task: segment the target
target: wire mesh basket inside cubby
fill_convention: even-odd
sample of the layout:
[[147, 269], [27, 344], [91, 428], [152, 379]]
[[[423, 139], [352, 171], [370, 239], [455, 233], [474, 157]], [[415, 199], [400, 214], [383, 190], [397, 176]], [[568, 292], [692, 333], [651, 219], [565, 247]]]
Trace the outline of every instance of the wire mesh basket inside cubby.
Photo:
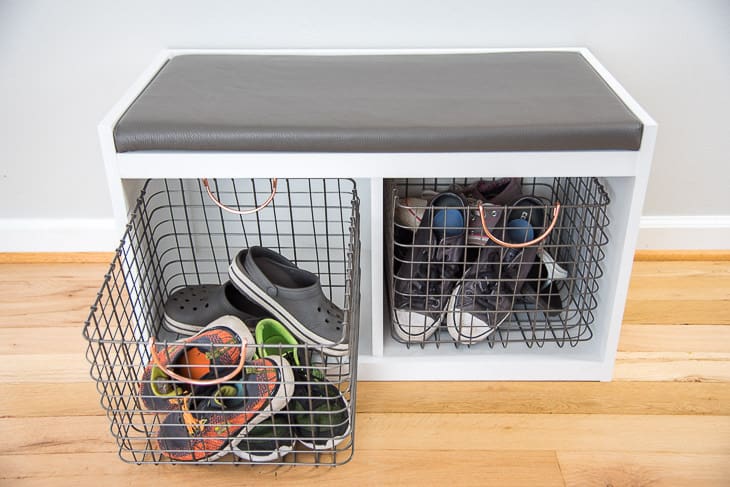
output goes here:
[[[124, 236], [85, 323], [84, 335], [88, 342], [87, 357], [123, 461], [135, 463], [252, 463], [335, 465], [347, 462], [353, 455], [359, 315], [359, 202], [355, 182], [348, 179], [278, 179], [278, 189], [269, 204], [251, 215], [237, 215], [222, 207], [251, 208], [262, 206], [272, 192], [272, 181], [264, 179], [153, 179], [145, 182], [131, 214]], [[259, 246], [284, 257], [297, 268], [318, 275], [323, 295], [333, 304], [343, 333], [337, 354], [323, 345], [302, 341], [241, 344], [240, 334], [191, 338], [165, 321], [165, 307], [171, 295], [182, 289], [222, 289], [229, 281], [229, 265], [241, 250]], [[204, 354], [207, 365], [206, 376], [194, 371], [200, 366], [193, 354]], [[186, 380], [181, 381], [160, 373], [174, 370]], [[248, 332], [255, 336], [255, 323], [246, 323]]]
[[446, 344], [475, 349], [520, 343], [530, 347], [541, 347], [548, 343], [573, 346], [592, 338], [599, 283], [603, 272], [604, 247], [608, 242], [608, 195], [598, 179], [587, 177], [557, 177], [551, 178], [453, 179], [395, 179], [386, 181], [385, 230], [386, 264], [392, 338], [408, 346], [438, 346]]

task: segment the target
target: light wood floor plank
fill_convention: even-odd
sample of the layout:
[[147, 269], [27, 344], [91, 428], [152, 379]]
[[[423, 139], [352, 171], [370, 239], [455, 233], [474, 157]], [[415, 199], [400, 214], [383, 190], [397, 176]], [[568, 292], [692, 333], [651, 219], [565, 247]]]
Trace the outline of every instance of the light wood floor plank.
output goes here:
[[145, 465], [139, 466], [122, 463], [114, 453], [96, 453], [0, 456], [0, 478], [3, 485], [33, 486], [63, 483], [77, 486], [184, 485], [209, 485], [214, 479], [215, 485], [248, 486], [274, 484], [284, 486], [333, 486], [450, 485], [482, 485], [486, 483], [503, 486], [563, 486], [563, 480], [554, 452], [534, 451], [474, 451], [470, 456], [457, 451], [436, 451], [428, 452], [416, 451], [360, 451], [350, 463], [336, 467], [248, 466], [222, 465], [211, 467], [160, 465]]
[[[529, 383], [515, 382], [496, 383], [492, 382], [359, 382], [356, 406], [359, 413], [451, 413], [458, 414], [481, 413], [510, 414], [600, 414], [623, 415], [730, 415], [730, 383], [628, 382], [615, 382], [608, 383], [582, 383], [560, 382]], [[91, 380], [77, 383], [52, 383], [34, 382], [10, 384], [0, 382], [0, 417], [28, 418], [50, 416], [92, 416], [105, 414], [99, 404], [100, 396]], [[56, 401], [57, 397], [63, 397], [64, 401]]]
[[646, 352], [617, 352], [613, 380], [655, 381], [710, 382], [725, 382], [730, 381], [730, 356], [726, 353], [662, 352], [658, 353]]
[[560, 451], [558, 455], [562, 473], [567, 486], [619, 486], [628, 485], [637, 486], [652, 485], [686, 487], [692, 485], [726, 487], [730, 479], [730, 451], [723, 455], [705, 455], [665, 453], [583, 452], [566, 452]]
[[1, 264], [0, 269], [0, 288], [4, 291], [0, 297], [0, 327], [66, 326], [83, 323], [89, 314], [89, 310], [103, 281], [107, 266], [99, 264], [37, 264], [33, 265], [13, 264]]
[[730, 326], [706, 325], [647, 325], [624, 324], [622, 327], [619, 345], [619, 351], [626, 352], [698, 352], [702, 353], [711, 352], [730, 353]]
[[688, 260], [672, 261], [665, 261], [638, 262], [634, 262], [632, 272], [632, 281], [641, 280], [648, 278], [653, 278], [662, 280], [667, 278], [690, 277], [695, 279], [702, 280], [703, 276], [711, 280], [720, 277], [727, 278], [730, 273], [730, 260], [717, 260], [695, 261]]
[[361, 449], [419, 449], [428, 450], [439, 449], [468, 451], [472, 449], [503, 450], [521, 449], [528, 443], [531, 449], [544, 450], [654, 452], [661, 452], [724, 454], [730, 453], [730, 416], [663, 416], [563, 415], [441, 414], [366, 414], [358, 416], [357, 446]]
[[[435, 451], [440, 450], [468, 452], [474, 450], [523, 450], [527, 444], [531, 450], [540, 450], [650, 452], [665, 452], [721, 455], [730, 453], [730, 416], [685, 416], [601, 415], [473, 414], [423, 413], [419, 414], [397, 413], [363, 413], [356, 416], [356, 450], [392, 451], [409, 450]], [[4, 431], [6, 452], [16, 454], [113, 452], [117, 450], [109, 433], [108, 418], [101, 416], [76, 416], [72, 417], [46, 417], [34, 418], [30, 421], [24, 418], [0, 418], [0, 430]], [[130, 431], [128, 435], [138, 441], [144, 441], [143, 434]], [[134, 424], [142, 427], [140, 420], [135, 417]]]
[[692, 325], [698, 324], [721, 325], [730, 325], [730, 305], [728, 301], [674, 300], [665, 299], [649, 300], [637, 300], [630, 297], [627, 301], [623, 322], [633, 324], [669, 324]]
[[[40, 382], [63, 383], [85, 382], [91, 380], [89, 375], [90, 367], [83, 354], [79, 353], [73, 354], [62, 354], [48, 353], [46, 354], [36, 354], [23, 356], [21, 361], [17, 360], [8, 360], [0, 370], [0, 384], [36, 383]], [[14, 355], [7, 355], [4, 357], [14, 357]]]
[[60, 327], [38, 327], [28, 328], [0, 327], [0, 355], [24, 355], [36, 353], [40, 350], [63, 354], [70, 353], [77, 354], [84, 353], [87, 347], [87, 342], [82, 336], [82, 324], [74, 326]]
[[42, 381], [21, 383], [0, 383], [0, 418], [30, 418], [48, 416], [86, 416], [103, 415], [104, 411], [100, 405], [100, 395], [97, 391], [95, 383], [90, 379], [82, 382], [74, 383], [63, 382], [57, 383], [50, 383]]
[[673, 324], [730, 324], [730, 260], [721, 262], [635, 262], [634, 264], [624, 318], [624, 323]]
[[507, 382], [503, 383], [493, 382], [359, 382], [358, 388], [357, 410], [362, 413], [405, 413], [414, 412], [425, 413], [566, 414], [659, 415], [730, 415], [730, 383], [693, 383], [651, 382], [647, 383], [625, 382], [600, 383], [596, 382]]

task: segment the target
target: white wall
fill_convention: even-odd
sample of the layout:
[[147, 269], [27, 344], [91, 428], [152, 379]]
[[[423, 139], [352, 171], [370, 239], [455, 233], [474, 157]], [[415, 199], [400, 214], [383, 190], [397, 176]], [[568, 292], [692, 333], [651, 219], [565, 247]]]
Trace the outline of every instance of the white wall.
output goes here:
[[[729, 144], [727, 116], [730, 111], [730, 1], [616, 0], [609, 2], [579, 0], [533, 1], [314, 1], [223, 1], [147, 0], [100, 1], [0, 0], [0, 189], [0, 250], [112, 250], [116, 241], [111, 224], [112, 213], [96, 135], [96, 124], [160, 49], [167, 47], [482, 47], [587, 46], [659, 123], [659, 136], [644, 213], [646, 228], [640, 246], [668, 246], [665, 227], [693, 226], [719, 227], [702, 238], [670, 242], [680, 246], [730, 248], [730, 183]], [[47, 224], [61, 230], [45, 231]]]

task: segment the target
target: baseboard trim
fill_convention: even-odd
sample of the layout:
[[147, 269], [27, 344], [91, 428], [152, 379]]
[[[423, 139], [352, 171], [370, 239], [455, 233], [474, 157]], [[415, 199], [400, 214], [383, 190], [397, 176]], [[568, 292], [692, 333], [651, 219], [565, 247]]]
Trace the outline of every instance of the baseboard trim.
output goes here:
[[[0, 252], [10, 253], [17, 252], [74, 252], [113, 252], [118, 245], [120, 236], [113, 218], [101, 219], [0, 219]], [[680, 250], [730, 250], [730, 215], [701, 216], [645, 216], [641, 218], [637, 250], [661, 250], [665, 251]]]
[[702, 215], [700, 216], [642, 216], [640, 223], [640, 228], [637, 246], [637, 250], [644, 250], [648, 249], [661, 250], [730, 250], [730, 215]]
[[8, 219], [0, 219], [0, 252], [107, 252], [114, 251], [119, 244], [120, 235], [113, 218], [85, 219]]
[[0, 252], [0, 264], [109, 264], [115, 256], [115, 252]]

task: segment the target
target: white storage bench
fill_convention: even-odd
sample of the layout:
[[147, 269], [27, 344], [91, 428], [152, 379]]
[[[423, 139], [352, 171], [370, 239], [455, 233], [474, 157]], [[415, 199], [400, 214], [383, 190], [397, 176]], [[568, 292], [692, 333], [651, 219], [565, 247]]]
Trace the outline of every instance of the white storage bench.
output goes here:
[[[137, 80], [100, 125], [99, 132], [119, 232], [127, 225], [127, 215], [145, 180], [258, 178], [266, 185], [270, 178], [354, 178], [360, 198], [362, 288], [357, 380], [611, 380], [638, 229], [656, 137], [657, 125], [586, 48], [542, 50], [170, 50], [163, 52]], [[568, 274], [560, 288], [564, 309], [552, 314], [514, 311], [484, 342], [470, 343], [451, 338], [444, 315], [426, 340], [404, 340], [394, 331], [394, 255], [393, 234], [395, 209], [419, 209], [405, 200], [499, 178], [519, 178], [524, 192], [542, 197], [548, 220], [553, 219], [556, 202], [562, 205], [551, 233], [540, 245]], [[463, 208], [471, 216], [479, 208], [470, 203]]]

